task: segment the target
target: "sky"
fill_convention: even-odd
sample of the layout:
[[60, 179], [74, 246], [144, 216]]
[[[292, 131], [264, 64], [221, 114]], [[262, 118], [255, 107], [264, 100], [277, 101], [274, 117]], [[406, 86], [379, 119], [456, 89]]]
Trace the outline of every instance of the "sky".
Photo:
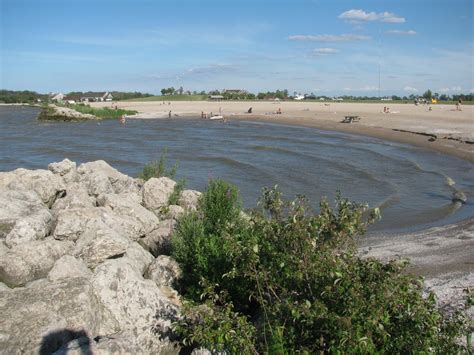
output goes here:
[[158, 93], [165, 87], [182, 87], [186, 90], [245, 89], [251, 92], [270, 91], [287, 89], [291, 93], [313, 93], [317, 95], [344, 95], [373, 96], [422, 94], [427, 89], [443, 94], [449, 94], [473, 92], [474, 45], [473, 0], [376, 0], [356, 1], [334, 0], [239, 0], [235, 1], [193, 0], [162, 1], [158, 0], [0, 0], [0, 88], [14, 90], [34, 90], [39, 92], [102, 91], [135, 91]]

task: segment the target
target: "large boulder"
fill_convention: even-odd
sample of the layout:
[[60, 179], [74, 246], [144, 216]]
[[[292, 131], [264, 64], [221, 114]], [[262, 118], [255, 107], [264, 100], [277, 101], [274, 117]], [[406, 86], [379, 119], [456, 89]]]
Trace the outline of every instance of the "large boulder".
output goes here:
[[30, 241], [43, 239], [49, 234], [52, 226], [52, 216], [49, 210], [43, 203], [36, 193], [29, 191], [22, 192], [0, 187], [0, 240], [4, 239], [6, 244], [10, 247]]
[[78, 178], [80, 182], [82, 182], [87, 189], [90, 195], [97, 196], [103, 193], [139, 193], [139, 187], [137, 181], [130, 177], [121, 173], [102, 160], [97, 161], [82, 164], [77, 168]]
[[11, 287], [16, 287], [24, 285], [28, 282], [38, 279], [46, 277], [48, 273], [54, 265], [57, 259], [68, 253], [73, 247], [73, 242], [63, 242], [52, 239], [48, 239], [41, 241], [34, 241], [15, 246], [3, 254], [0, 259], [0, 281]]
[[180, 206], [181, 206], [185, 209], [192, 210], [196, 210], [198, 206], [199, 198], [201, 197], [202, 193], [198, 191], [194, 190], [185, 190], [181, 192], [179, 202]]
[[56, 200], [52, 207], [53, 213], [67, 209], [90, 208], [95, 207], [96, 203], [95, 198], [89, 196], [87, 191], [82, 184], [76, 183], [72, 183], [68, 185], [67, 184], [65, 197]]
[[71, 161], [67, 158], [60, 162], [50, 163], [48, 166], [48, 170], [49, 170], [54, 174], [61, 176], [66, 183], [67, 183], [71, 182], [75, 180], [77, 175], [76, 163]]
[[52, 269], [48, 272], [47, 279], [50, 281], [55, 281], [72, 278], [80, 277], [89, 279], [92, 275], [92, 272], [88, 268], [84, 261], [76, 258], [70, 255], [65, 255], [57, 260], [54, 265]]
[[176, 223], [174, 219], [167, 219], [160, 222], [157, 228], [148, 234], [144, 237], [139, 239], [138, 242], [141, 246], [147, 250], [155, 256], [163, 254], [169, 254], [171, 247], [171, 237], [174, 231]]
[[105, 324], [103, 318], [112, 321], [110, 315], [103, 315], [106, 311], [97, 298], [89, 281], [83, 278], [73, 278], [52, 282], [44, 281], [37, 283], [34, 287], [20, 288], [9, 291], [0, 291], [0, 350], [1, 354], [50, 354], [59, 349], [63, 345], [77, 338], [87, 337], [91, 339], [100, 334], [102, 326], [106, 325], [110, 332], [119, 330], [116, 323]]
[[87, 231], [77, 242], [75, 246], [74, 253], [75, 256], [84, 260], [88, 267], [92, 269], [104, 261], [110, 258], [122, 256], [124, 255], [130, 242], [128, 239], [122, 236], [113, 229], [105, 228], [100, 228]]
[[169, 198], [173, 192], [176, 185], [176, 182], [169, 178], [165, 177], [159, 178], [152, 178], [147, 181], [144, 185], [142, 190], [143, 198], [143, 204], [147, 209], [151, 210], [155, 213], [159, 214], [161, 208], [168, 205]]
[[175, 282], [181, 277], [181, 272], [180, 268], [178, 264], [175, 260], [168, 256], [164, 255], [159, 255], [148, 268], [144, 276], [146, 278], [151, 280], [155, 282], [158, 287], [167, 286], [172, 287]]
[[132, 335], [151, 353], [158, 353], [169, 346], [171, 331], [171, 322], [175, 320], [177, 316], [178, 308], [168, 300], [153, 281], [144, 279], [141, 274], [125, 257], [106, 261], [96, 268], [92, 280], [93, 287], [101, 302], [109, 312], [119, 326], [121, 331]]
[[113, 211], [115, 215], [122, 217], [120, 218], [126, 217], [131, 219], [138, 223], [141, 227], [135, 232], [139, 236], [143, 236], [156, 229], [159, 222], [159, 220], [157, 216], [142, 206], [136, 199], [135, 194], [102, 194], [96, 199], [99, 206], [107, 207]]
[[35, 170], [30, 170], [19, 168], [12, 172], [0, 173], [0, 187], [6, 187], [16, 191], [26, 191], [30, 190], [35, 192], [43, 202], [49, 207], [51, 207], [57, 197], [62, 195], [64, 192], [66, 187], [62, 178], [54, 174], [50, 171], [41, 169]]

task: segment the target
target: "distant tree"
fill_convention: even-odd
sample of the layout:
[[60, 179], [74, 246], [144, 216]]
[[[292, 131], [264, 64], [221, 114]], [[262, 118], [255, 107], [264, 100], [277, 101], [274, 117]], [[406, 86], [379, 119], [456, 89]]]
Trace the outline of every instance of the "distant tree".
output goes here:
[[260, 91], [257, 95], [257, 99], [261, 100], [265, 99], [266, 95], [265, 93], [261, 92]]
[[182, 86], [180, 86], [179, 90], [178, 88], [178, 92], [181, 96], [182, 95], [184, 90]]
[[428, 89], [423, 95], [424, 98], [428, 100], [430, 100], [432, 98], [432, 94], [431, 90]]

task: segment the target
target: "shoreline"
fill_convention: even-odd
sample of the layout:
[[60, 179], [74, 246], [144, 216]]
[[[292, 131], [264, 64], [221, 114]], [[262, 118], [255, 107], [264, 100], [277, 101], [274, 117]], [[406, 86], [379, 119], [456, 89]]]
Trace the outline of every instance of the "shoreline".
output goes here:
[[[169, 105], [158, 102], [132, 102], [120, 101], [115, 104], [121, 108], [137, 110], [138, 114], [128, 118], [145, 119], [167, 118], [170, 110], [173, 118], [200, 117], [202, 112], [222, 115], [228, 120], [243, 120], [286, 124], [340, 132], [372, 137], [394, 142], [413, 145], [440, 153], [457, 157], [474, 163], [474, 105], [463, 106], [461, 111], [455, 111], [452, 105], [431, 105], [433, 111], [429, 111], [429, 106], [417, 106], [408, 104], [340, 103], [290, 102], [247, 102], [227, 101], [223, 102], [193, 101], [172, 101]], [[353, 115], [361, 117], [360, 121], [352, 123], [340, 123], [346, 115]], [[92, 107], [106, 107], [111, 103], [92, 103]], [[386, 115], [382, 110], [388, 105], [392, 113]], [[251, 114], [245, 113], [250, 105], [253, 109]], [[282, 114], [275, 114], [280, 107]]]

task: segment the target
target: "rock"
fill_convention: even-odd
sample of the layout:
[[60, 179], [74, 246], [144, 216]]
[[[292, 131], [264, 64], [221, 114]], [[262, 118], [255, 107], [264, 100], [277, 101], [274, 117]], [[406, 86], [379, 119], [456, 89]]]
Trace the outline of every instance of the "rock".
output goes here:
[[53, 174], [51, 171], [38, 169], [39, 170], [30, 170], [19, 168], [12, 172], [4, 173], [0, 173], [0, 187], [7, 187], [13, 190], [22, 192], [30, 190], [35, 192], [48, 207], [51, 207], [57, 197], [61, 195], [65, 190], [65, 186], [63, 180], [58, 176]]
[[176, 205], [169, 205], [168, 208], [167, 215], [166, 213], [167, 218], [171, 218], [172, 219], [177, 220], [183, 215], [185, 211], [183, 207]]
[[2, 282], [0, 282], [0, 292], [5, 291], [9, 291], [11, 290], [7, 285]]
[[174, 230], [176, 222], [172, 219], [167, 219], [169, 220], [164, 220], [159, 223], [158, 228], [153, 231], [144, 237], [138, 240], [139, 244], [155, 256], [163, 254], [169, 254], [171, 247], [171, 236]]
[[453, 193], [452, 198], [452, 202], [454, 203], [458, 202], [462, 204], [464, 204], [467, 202], [467, 198], [465, 194], [461, 191], [459, 190], [457, 190]]
[[90, 195], [97, 196], [103, 193], [139, 193], [139, 188], [138, 183], [132, 178], [119, 172], [102, 160], [81, 164], [77, 169], [79, 181], [83, 183]]
[[147, 181], [144, 185], [142, 190], [143, 196], [143, 205], [148, 209], [152, 211], [157, 214], [159, 213], [159, 209], [163, 207], [168, 205], [168, 201], [175, 188], [176, 182], [166, 177], [159, 178], [152, 178]]
[[49, 170], [54, 174], [61, 176], [66, 183], [67, 183], [71, 182], [75, 180], [77, 175], [76, 163], [71, 161], [67, 158], [63, 160], [64, 161], [49, 164], [48, 166], [48, 170]]
[[16, 287], [21, 286], [31, 281], [45, 277], [54, 265], [55, 261], [70, 251], [73, 246], [73, 242], [62, 242], [51, 239], [40, 241], [34, 241], [15, 246], [0, 257], [0, 281], [11, 287]]
[[[90, 339], [100, 334], [100, 326], [104, 325], [103, 319], [108, 319], [111, 315], [104, 315], [105, 310], [96, 297], [92, 285], [84, 278], [72, 278], [50, 283], [45, 280], [31, 288], [20, 288], [7, 292], [1, 292], [0, 301], [0, 348], [3, 354], [50, 354], [57, 350], [63, 345], [76, 338], [88, 337]], [[110, 324], [108, 329], [113, 329], [118, 325]]]
[[165, 297], [153, 281], [143, 279], [142, 275], [125, 259], [118, 259], [108, 260], [96, 268], [92, 280], [93, 287], [101, 302], [117, 322], [121, 330], [131, 334], [152, 353], [159, 353], [163, 346], [167, 346], [171, 337], [171, 322], [176, 319], [178, 308]]
[[193, 349], [193, 352], [192, 350], [191, 355], [210, 355], [214, 354], [210, 351], [204, 348], [196, 348], [198, 349]]
[[80, 277], [88, 279], [92, 276], [92, 272], [88, 269], [86, 264], [81, 260], [69, 255], [65, 255], [56, 261], [53, 267], [48, 274], [47, 279], [52, 282], [57, 281], [64, 279], [68, 279], [78, 277]]
[[158, 287], [167, 286], [172, 287], [175, 281], [181, 277], [181, 271], [178, 264], [175, 260], [168, 256], [160, 255], [154, 260], [148, 268], [144, 276], [146, 278], [151, 280], [155, 282]]
[[136, 242], [130, 242], [127, 248], [125, 255], [123, 256], [123, 260], [127, 260], [142, 276], [154, 259], [154, 256], [149, 252], [142, 247]]
[[127, 249], [129, 243], [128, 239], [120, 235], [114, 230], [106, 227], [87, 231], [77, 242], [75, 246], [74, 253], [75, 256], [84, 260], [88, 267], [92, 269], [107, 259], [115, 257], [119, 257], [124, 255]]
[[95, 198], [89, 196], [87, 191], [81, 184], [77, 183], [71, 183], [73, 184], [67, 185], [65, 197], [56, 200], [51, 209], [52, 209], [53, 213], [64, 210], [68, 209], [91, 208], [96, 207], [96, 203]]
[[137, 220], [127, 216], [117, 216], [112, 210], [103, 207], [83, 208], [57, 211], [56, 220], [54, 224], [52, 236], [58, 240], [70, 240], [75, 241], [81, 237], [86, 231], [101, 229], [112, 229], [121, 235], [133, 240], [137, 240], [143, 234], [143, 225]]
[[30, 191], [23, 192], [10, 190], [5, 188], [0, 188], [0, 240], [4, 238], [6, 243], [9, 247], [30, 241], [43, 239], [49, 234], [52, 227], [52, 215], [36, 194]]
[[185, 190], [181, 192], [181, 193], [179, 201], [180, 206], [181, 206], [185, 209], [192, 210], [196, 210], [198, 206], [198, 202], [200, 197], [202, 194], [201, 192], [194, 190]]
[[[157, 228], [159, 221], [158, 217], [135, 201], [134, 194], [103, 194], [98, 197], [97, 202], [100, 206], [106, 207], [110, 209], [122, 219], [125, 217], [129, 218], [135, 221], [140, 226], [134, 233], [138, 237], [142, 237]], [[135, 240], [139, 238], [132, 238]]]

